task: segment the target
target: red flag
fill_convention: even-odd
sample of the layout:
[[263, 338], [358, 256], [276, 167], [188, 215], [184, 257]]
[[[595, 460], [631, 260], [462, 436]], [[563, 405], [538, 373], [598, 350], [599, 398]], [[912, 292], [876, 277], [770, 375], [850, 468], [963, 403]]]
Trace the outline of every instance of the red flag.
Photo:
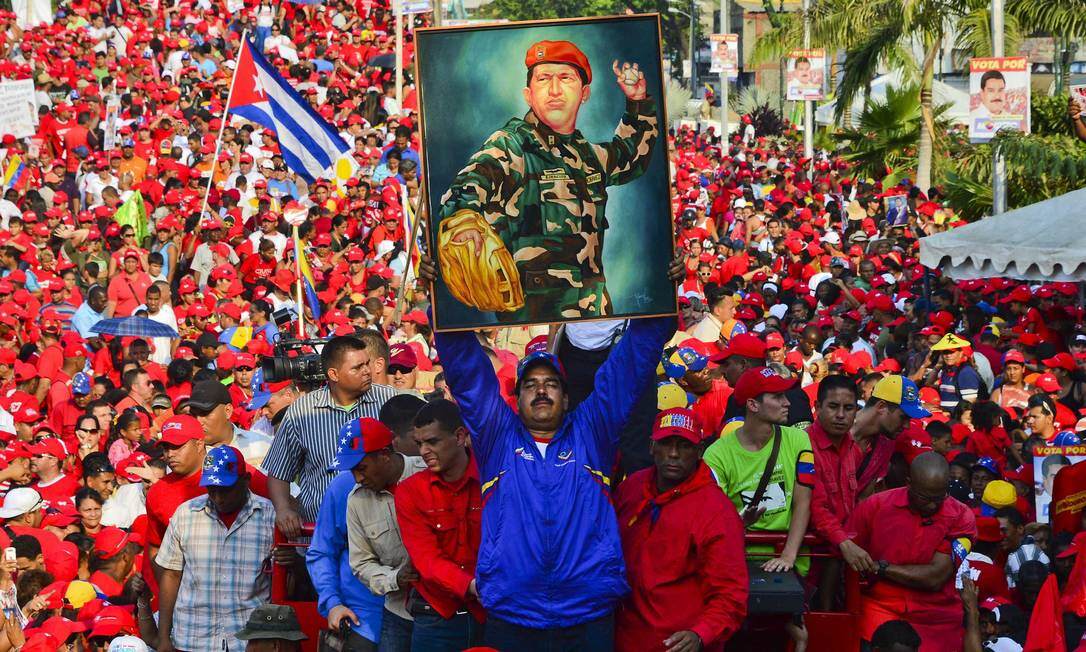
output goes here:
[[1068, 612], [1072, 612], [1081, 617], [1086, 616], [1086, 532], [1079, 532], [1075, 537], [1070, 548], [1059, 555], [1069, 557], [1071, 553], [1076, 557], [1074, 565], [1068, 579], [1062, 601], [1063, 609]]
[[1054, 652], [1066, 649], [1063, 629], [1061, 601], [1057, 581], [1054, 574], [1050, 574], [1044, 584], [1037, 598], [1029, 624], [1027, 639], [1023, 648], [1023, 652]]

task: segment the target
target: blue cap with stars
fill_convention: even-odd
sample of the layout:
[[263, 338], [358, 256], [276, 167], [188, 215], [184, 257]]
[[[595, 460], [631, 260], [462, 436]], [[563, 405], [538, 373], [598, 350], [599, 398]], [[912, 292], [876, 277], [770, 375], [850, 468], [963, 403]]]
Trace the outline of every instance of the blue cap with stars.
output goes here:
[[78, 395], [87, 395], [91, 393], [91, 386], [92, 384], [89, 376], [85, 373], [81, 371], [76, 373], [72, 378], [71, 389], [73, 394]]
[[392, 447], [393, 434], [391, 430], [381, 422], [376, 419], [365, 417], [361, 417], [348, 422], [341, 427], [338, 438], [336, 458], [333, 464], [329, 466], [329, 471], [350, 471], [360, 463], [367, 453], [371, 453]]
[[210, 449], [205, 458], [199, 483], [200, 487], [233, 487], [246, 468], [244, 459], [239, 450], [231, 446], [219, 446]]

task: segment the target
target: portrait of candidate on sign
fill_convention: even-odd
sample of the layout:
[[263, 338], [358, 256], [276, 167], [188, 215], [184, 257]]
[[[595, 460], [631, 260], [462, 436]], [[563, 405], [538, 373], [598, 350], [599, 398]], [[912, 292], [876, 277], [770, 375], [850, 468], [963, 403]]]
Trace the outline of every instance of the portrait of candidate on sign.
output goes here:
[[660, 133], [665, 116], [657, 15], [419, 30], [417, 38], [418, 74], [431, 249], [440, 269], [434, 297], [435, 328], [442, 330], [667, 314], [676, 312], [675, 293], [664, 272], [673, 253], [665, 134]]
[[970, 60], [970, 95], [969, 136], [972, 141], [981, 142], [992, 139], [999, 130], [1004, 129], [1030, 133], [1030, 73], [1027, 59], [1023, 57], [1007, 57], [1003, 58], [975, 58]]

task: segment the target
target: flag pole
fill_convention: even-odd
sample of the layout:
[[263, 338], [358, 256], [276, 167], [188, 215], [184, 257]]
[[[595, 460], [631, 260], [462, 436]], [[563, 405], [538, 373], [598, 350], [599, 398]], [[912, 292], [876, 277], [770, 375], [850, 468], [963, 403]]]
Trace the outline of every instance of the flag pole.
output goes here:
[[220, 127], [217, 135], [214, 156], [210, 175], [204, 191], [200, 214], [201, 221], [208, 208], [208, 198], [214, 182], [215, 173], [219, 164], [218, 158], [221, 150], [221, 142], [228, 119], [230, 105], [236, 81], [238, 67], [240, 63], [240, 58], [247, 41], [248, 29], [242, 32], [241, 41], [235, 60], [235, 64], [229, 91], [220, 122]]
[[398, 322], [402, 312], [407, 292], [407, 281], [411, 268], [411, 258], [412, 250], [416, 243], [418, 234], [422, 221], [429, 218], [427, 205], [422, 202], [425, 195], [424, 189], [420, 187], [420, 191], [415, 203], [415, 220], [408, 240], [406, 254], [407, 252], [406, 264], [400, 291], [394, 311], [391, 317], [392, 324]]
[[293, 225], [293, 240], [295, 244], [295, 248], [296, 294], [296, 299], [298, 310], [298, 335], [299, 339], [305, 339], [304, 320], [304, 309], [303, 276], [301, 264], [301, 256], [305, 254], [300, 249], [301, 240], [300, 239], [297, 225]]

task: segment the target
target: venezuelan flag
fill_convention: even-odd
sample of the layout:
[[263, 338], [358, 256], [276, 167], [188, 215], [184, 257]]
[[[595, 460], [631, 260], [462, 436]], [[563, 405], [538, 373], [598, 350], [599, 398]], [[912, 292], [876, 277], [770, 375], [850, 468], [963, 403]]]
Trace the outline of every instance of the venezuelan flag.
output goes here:
[[298, 234], [297, 227], [294, 230], [294, 248], [298, 267], [302, 280], [304, 294], [313, 314], [314, 320], [319, 320], [321, 316], [320, 304], [315, 289], [315, 282], [302, 244]]
[[965, 537], [960, 537], [951, 541], [951, 547], [955, 561], [959, 564], [965, 560], [971, 550], [971, 542], [969, 538]]
[[14, 154], [9, 159], [8, 163], [3, 172], [3, 187], [5, 190], [15, 187], [21, 178], [26, 168], [24, 161], [20, 155]]
[[813, 487], [815, 480], [815, 468], [813, 451], [802, 451], [798, 457], [796, 467], [796, 483], [803, 485]]

